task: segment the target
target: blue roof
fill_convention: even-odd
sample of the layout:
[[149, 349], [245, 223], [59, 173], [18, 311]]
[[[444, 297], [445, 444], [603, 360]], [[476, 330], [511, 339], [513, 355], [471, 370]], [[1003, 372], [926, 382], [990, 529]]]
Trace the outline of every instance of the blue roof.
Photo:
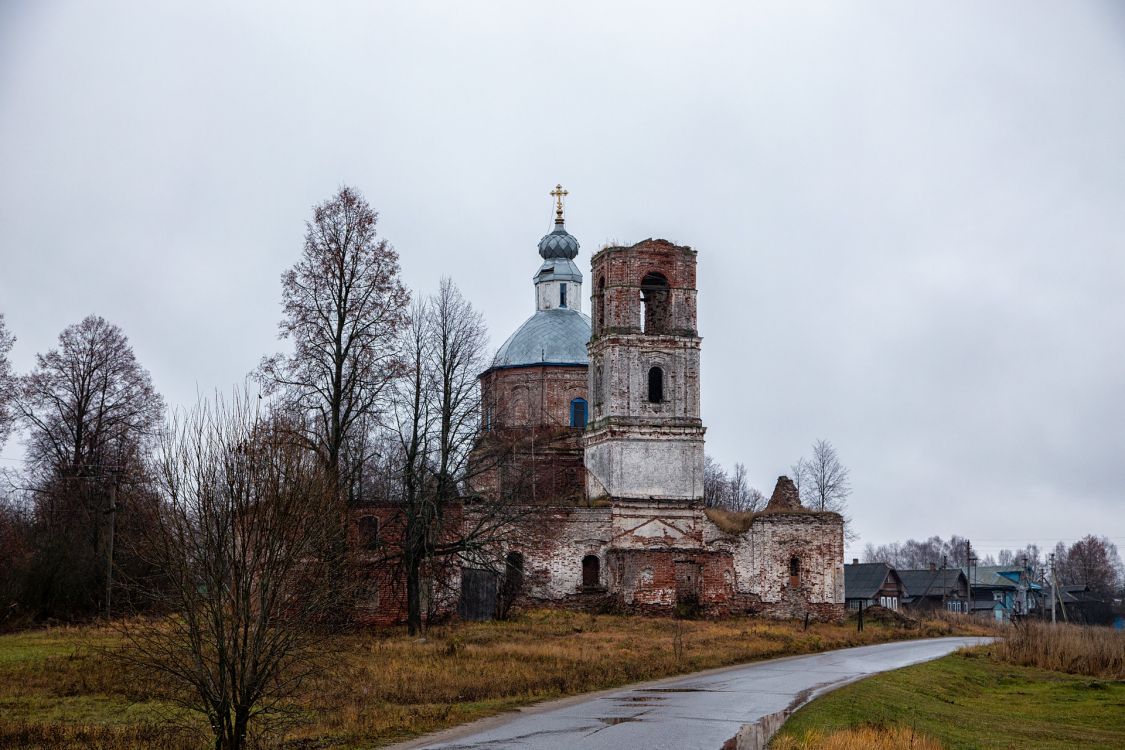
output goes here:
[[538, 364], [553, 364], [588, 365], [587, 345], [591, 335], [591, 322], [588, 316], [572, 309], [558, 308], [538, 311], [513, 333], [498, 351], [491, 367], [508, 367]]

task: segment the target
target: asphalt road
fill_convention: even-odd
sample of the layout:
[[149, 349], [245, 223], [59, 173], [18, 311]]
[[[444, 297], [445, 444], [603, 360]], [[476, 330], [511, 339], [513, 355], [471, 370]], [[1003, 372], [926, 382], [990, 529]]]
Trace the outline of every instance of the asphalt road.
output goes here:
[[679, 677], [543, 704], [421, 738], [398, 748], [475, 749], [566, 750], [607, 748], [612, 750], [659, 749], [748, 750], [756, 747], [797, 707], [823, 693], [864, 676], [937, 658], [962, 647], [989, 641], [984, 638], [943, 638], [882, 644], [772, 660]]

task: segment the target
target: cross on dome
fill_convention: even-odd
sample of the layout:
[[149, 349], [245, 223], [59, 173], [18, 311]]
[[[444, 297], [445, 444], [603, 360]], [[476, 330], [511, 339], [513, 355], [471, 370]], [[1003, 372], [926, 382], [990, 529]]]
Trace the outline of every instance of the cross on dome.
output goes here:
[[561, 184], [557, 184], [554, 189], [548, 194], [556, 199], [556, 213], [555, 224], [563, 224], [563, 198], [569, 194], [569, 192], [562, 188]]

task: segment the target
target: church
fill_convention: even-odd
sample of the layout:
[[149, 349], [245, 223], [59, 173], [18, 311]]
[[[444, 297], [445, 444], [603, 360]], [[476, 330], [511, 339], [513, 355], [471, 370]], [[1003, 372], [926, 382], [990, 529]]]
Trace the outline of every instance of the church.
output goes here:
[[700, 410], [701, 337], [697, 325], [697, 250], [661, 239], [601, 248], [590, 259], [589, 289], [576, 261], [581, 244], [565, 227], [562, 186], [556, 186], [554, 228], [538, 243], [539, 268], [533, 277], [535, 311], [500, 347], [490, 367], [480, 375], [482, 446], [499, 441], [520, 446], [509, 456], [472, 474], [471, 491], [481, 497], [522, 507], [522, 533], [505, 542], [500, 565], [464, 566], [461, 571], [461, 617], [484, 617], [513, 605], [550, 606], [618, 611], [838, 619], [844, 615], [843, 519], [837, 514], [805, 509], [791, 480], [781, 476], [766, 508], [760, 513], [736, 513], [703, 507], [705, 429]]

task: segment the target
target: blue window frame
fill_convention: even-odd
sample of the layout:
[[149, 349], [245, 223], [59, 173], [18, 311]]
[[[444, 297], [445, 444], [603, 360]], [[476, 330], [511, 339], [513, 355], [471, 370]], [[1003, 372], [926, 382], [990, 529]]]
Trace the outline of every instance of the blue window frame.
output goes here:
[[570, 404], [570, 426], [577, 428], [585, 428], [587, 423], [587, 402], [581, 398], [574, 398]]

